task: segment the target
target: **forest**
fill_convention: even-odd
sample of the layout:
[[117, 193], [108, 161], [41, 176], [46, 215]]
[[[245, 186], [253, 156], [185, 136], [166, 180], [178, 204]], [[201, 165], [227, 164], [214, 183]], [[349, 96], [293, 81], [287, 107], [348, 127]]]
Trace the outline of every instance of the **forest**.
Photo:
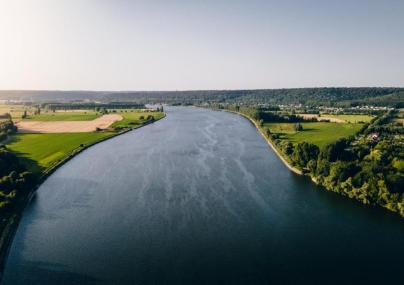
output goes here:
[[164, 103], [178, 105], [188, 105], [210, 103], [242, 104], [246, 105], [257, 104], [269, 104], [273, 105], [286, 104], [301, 104], [311, 106], [339, 106], [344, 107], [373, 104], [371, 105], [383, 106], [400, 107], [404, 106], [404, 88], [359, 87], [357, 88], [303, 88], [281, 89], [237, 90], [206, 90], [184, 91], [127, 91], [123, 92], [101, 91], [30, 91], [6, 90], [0, 91], [0, 100], [15, 100], [23, 102], [78, 102], [86, 100], [106, 103], [115, 102], [133, 102], [141, 104], [160, 103]]

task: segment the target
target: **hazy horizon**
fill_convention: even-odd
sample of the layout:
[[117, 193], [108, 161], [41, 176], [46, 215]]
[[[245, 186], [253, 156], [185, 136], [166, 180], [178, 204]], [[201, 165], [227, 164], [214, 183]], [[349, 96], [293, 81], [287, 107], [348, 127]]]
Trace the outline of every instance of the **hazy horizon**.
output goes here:
[[164, 89], [158, 90], [160, 89], [140, 90], [123, 90], [91, 89], [0, 89], [1, 92], [8, 92], [6, 91], [15, 92], [20, 92], [18, 91], [27, 92], [31, 92], [29, 91], [36, 92], [44, 91], [55, 92], [118, 92], [116, 93], [123, 92], [181, 92], [204, 91], [231, 91], [254, 90], [271, 90], [294, 89], [309, 89], [330, 88], [328, 89], [337, 88], [397, 88], [404, 88], [404, 86], [309, 86], [307, 87], [291, 87], [269, 88], [248, 88], [230, 89], [232, 88], [224, 89], [175, 89], [177, 90], [171, 89]]
[[40, 5], [35, 0], [20, 0], [12, 1], [0, 0], [0, 90], [99, 91], [176, 91], [308, 88], [325, 87], [404, 87], [404, 34], [401, 30], [404, 25], [404, 1], [384, 1], [363, 0], [355, 1], [250, 1], [137, 1], [117, 0], [60, 1], [44, 0]]

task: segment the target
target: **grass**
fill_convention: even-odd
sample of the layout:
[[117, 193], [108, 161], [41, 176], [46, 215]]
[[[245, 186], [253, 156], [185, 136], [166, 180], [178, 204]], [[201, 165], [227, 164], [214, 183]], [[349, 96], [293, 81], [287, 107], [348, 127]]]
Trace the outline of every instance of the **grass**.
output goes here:
[[[136, 128], [144, 124], [145, 120], [149, 114], [150, 115], [151, 115], [157, 120], [163, 117], [165, 113], [159, 112], [143, 112], [136, 111], [132, 112], [117, 112], [117, 114], [119, 114], [124, 118], [120, 121], [116, 122], [111, 125], [112, 128]], [[144, 119], [140, 118], [143, 116]]]
[[101, 116], [101, 115], [93, 111], [73, 111], [69, 112], [67, 111], [65, 112], [50, 112], [42, 113], [39, 115], [30, 115], [25, 119], [23, 120], [42, 121], [86, 121], [93, 120]]
[[[116, 132], [89, 132], [87, 133], [67, 133], [17, 134], [7, 143], [7, 147], [18, 155], [29, 171], [39, 174], [44, 172], [74, 152], [82, 147], [117, 134]], [[44, 112], [39, 115], [31, 115], [26, 119], [43, 121], [92, 120], [100, 116], [95, 111], [87, 110], [77, 110], [73, 111]], [[146, 120], [140, 118], [142, 115], [145, 119], [150, 114], [157, 120], [163, 117], [165, 113], [159, 112], [141, 112], [138, 110], [121, 110], [115, 113], [123, 116], [123, 120], [114, 123], [111, 127], [132, 128], [136, 128], [145, 124]], [[21, 114], [24, 110], [22, 107]]]
[[63, 159], [77, 149], [82, 145], [87, 145], [98, 141], [104, 138], [114, 135], [116, 133], [108, 132], [92, 132], [90, 133], [73, 133], [51, 134], [18, 134], [14, 136], [7, 146], [10, 149], [15, 152], [22, 158], [22, 162], [26, 165], [29, 170], [35, 173], [40, 173], [51, 167], [56, 163]]
[[265, 124], [265, 127], [269, 127], [272, 133], [276, 133], [279, 134], [281, 139], [286, 139], [293, 143], [297, 143], [305, 141], [316, 145], [320, 147], [320, 148], [339, 139], [340, 138], [347, 137], [354, 134], [359, 131], [363, 124], [354, 124], [356, 123], [348, 124], [339, 123], [321, 122], [309, 122], [307, 123], [302, 123], [303, 131], [297, 132], [293, 129], [295, 124], [291, 123], [269, 123]]
[[330, 117], [340, 119], [345, 121], [348, 123], [357, 123], [362, 122], [367, 123], [365, 122], [369, 122], [375, 117], [368, 115], [343, 115], [345, 114], [337, 115], [332, 115], [324, 114], [325, 117]]

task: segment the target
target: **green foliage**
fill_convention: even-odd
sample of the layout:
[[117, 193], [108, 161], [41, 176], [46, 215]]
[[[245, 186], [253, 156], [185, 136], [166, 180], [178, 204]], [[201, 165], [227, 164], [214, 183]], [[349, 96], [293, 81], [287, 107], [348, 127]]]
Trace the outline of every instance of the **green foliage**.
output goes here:
[[307, 123], [301, 123], [303, 130], [298, 132], [295, 131], [295, 125], [288, 123], [273, 123], [265, 124], [265, 126], [270, 128], [272, 132], [279, 134], [282, 139], [289, 141], [293, 143], [306, 142], [317, 145], [320, 148], [322, 148], [331, 143], [332, 143], [341, 138], [345, 138], [353, 135], [357, 133], [360, 129], [362, 125], [360, 124], [345, 124], [341, 123], [319, 122], [311, 122]]
[[5, 120], [0, 122], [0, 142], [8, 138], [8, 136], [17, 132], [17, 128], [14, 124], [10, 118], [10, 116], [7, 117], [9, 118]]
[[[57, 91], [0, 91], [0, 95], [5, 99], [17, 99], [28, 101], [33, 99], [40, 101], [57, 101], [69, 99], [70, 100], [80, 100], [87, 99], [92, 101], [115, 102], [130, 102], [144, 104], [150, 104], [163, 102], [176, 105], [180, 105], [199, 104], [203, 102], [224, 103], [241, 105], [264, 104], [270, 105], [287, 104], [319, 105], [332, 106], [345, 106], [368, 105], [370, 103], [383, 106], [397, 106], [404, 102], [403, 88], [294, 88], [290, 89], [273, 89], [251, 90], [212, 90], [190, 91], [157, 91], [119, 92]], [[84, 103], [75, 103], [76, 107], [90, 108], [95, 108], [96, 104]], [[60, 107], [64, 109], [66, 104], [52, 104], [52, 108]], [[116, 110], [117, 107], [110, 107]]]
[[112, 124], [111, 127], [115, 129], [132, 128], [136, 128], [141, 126], [147, 122], [150, 121], [154, 121], [160, 119], [164, 116], [164, 113], [160, 112], [148, 112], [134, 111], [136, 112], [124, 113], [118, 113], [124, 118], [120, 121], [118, 121]]
[[299, 143], [296, 145], [292, 155], [292, 159], [296, 164], [302, 168], [305, 168], [309, 161], [312, 160], [317, 160], [317, 159], [319, 152], [319, 148], [315, 145], [305, 142], [301, 142], [303, 143]]
[[26, 171], [24, 166], [20, 162], [17, 156], [4, 147], [0, 147], [0, 213], [2, 213], [10, 208], [19, 196], [27, 191], [35, 181], [35, 177], [31, 173]]
[[[392, 110], [376, 118], [371, 118], [370, 123], [337, 123], [323, 122], [283, 123], [265, 122], [263, 128], [264, 132], [274, 143], [279, 150], [296, 166], [312, 177], [318, 183], [327, 189], [357, 200], [365, 204], [376, 204], [397, 212], [404, 217], [404, 134], [402, 125], [396, 123], [397, 112]], [[256, 120], [264, 120], [263, 112], [243, 107], [239, 111], [248, 110], [248, 115]], [[349, 115], [343, 119], [353, 121], [356, 115]], [[360, 119], [369, 121], [370, 117]], [[372, 138], [376, 133], [376, 139]]]

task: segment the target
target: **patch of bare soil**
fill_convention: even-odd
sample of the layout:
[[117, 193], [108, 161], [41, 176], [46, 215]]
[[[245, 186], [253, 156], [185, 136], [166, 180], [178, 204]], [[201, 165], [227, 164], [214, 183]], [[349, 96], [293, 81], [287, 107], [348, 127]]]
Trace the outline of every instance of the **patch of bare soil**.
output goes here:
[[105, 129], [115, 122], [123, 119], [121, 115], [115, 114], [108, 114], [91, 121], [21, 121], [16, 124], [20, 133], [66, 133], [87, 132], [91, 132], [97, 129]]
[[310, 119], [315, 118], [319, 121], [328, 121], [338, 123], [345, 123], [345, 121], [341, 119], [331, 117], [323, 116], [319, 116], [316, 114], [298, 114], [298, 116], [300, 116], [304, 118], [305, 119]]

